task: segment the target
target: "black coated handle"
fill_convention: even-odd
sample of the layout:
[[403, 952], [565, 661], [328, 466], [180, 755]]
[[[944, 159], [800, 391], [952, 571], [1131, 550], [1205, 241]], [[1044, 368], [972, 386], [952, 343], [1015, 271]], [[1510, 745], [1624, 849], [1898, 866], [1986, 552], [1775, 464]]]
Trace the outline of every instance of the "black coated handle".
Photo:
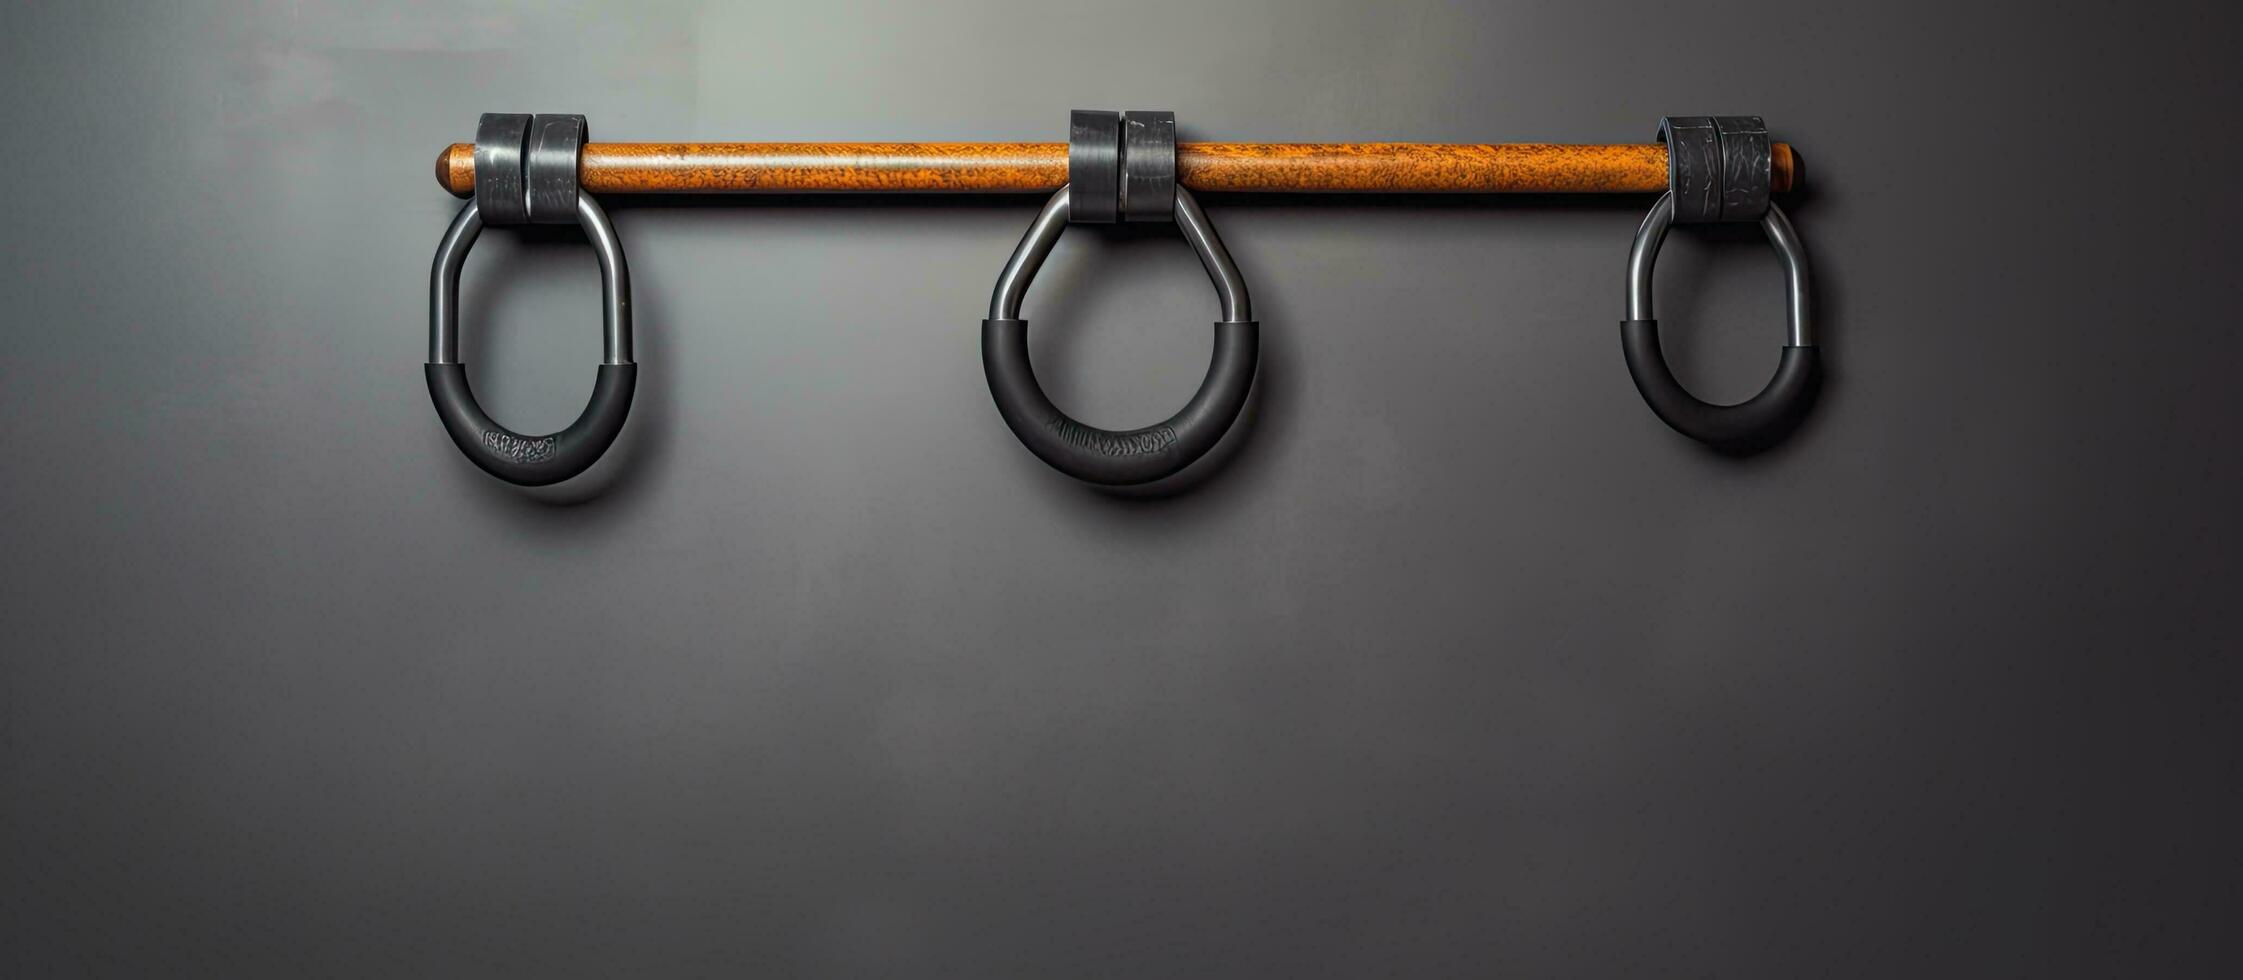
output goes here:
[[1787, 291], [1788, 339], [1774, 378], [1754, 397], [1736, 405], [1714, 405], [1697, 399], [1680, 384], [1665, 361], [1653, 308], [1652, 282], [1657, 253], [1676, 215], [1676, 194], [1671, 191], [1655, 202], [1632, 242], [1628, 267], [1627, 318], [1621, 322], [1624, 356], [1633, 382], [1655, 415], [1676, 431], [1704, 443], [1732, 451], [1764, 448], [1786, 433], [1810, 402], [1819, 363], [1810, 304], [1810, 276], [1804, 247], [1781, 209], [1768, 203], [1757, 219], [1784, 267]]
[[[632, 362], [632, 318], [628, 267], [620, 241], [598, 201], [575, 186], [576, 163], [585, 133], [582, 116], [485, 114], [477, 148], [478, 198], [463, 206], [440, 243], [431, 270], [429, 359], [424, 369], [432, 401], [444, 428], [464, 455], [489, 474], [513, 484], [538, 487], [566, 480], [585, 471], [608, 449], [625, 424], [635, 389], [636, 367]], [[603, 356], [592, 397], [575, 421], [562, 431], [542, 436], [525, 436], [494, 422], [475, 400], [459, 355], [459, 280], [466, 256], [484, 227], [486, 204], [515, 224], [573, 220], [582, 228], [599, 261], [602, 279]], [[510, 191], [495, 197], [483, 193], [485, 179]]]
[[[1223, 318], [1215, 322], [1213, 357], [1202, 384], [1182, 410], [1159, 424], [1122, 432], [1095, 427], [1070, 418], [1048, 399], [1034, 375], [1027, 348], [1028, 321], [1019, 314], [1030, 282], [1072, 218], [1073, 184], [1061, 188], [1046, 204], [1001, 273], [991, 299], [990, 315], [982, 321], [982, 356], [987, 382], [1004, 422], [1034, 455], [1071, 477], [1098, 485], [1125, 486], [1155, 482], [1180, 472], [1217, 445], [1241, 411], [1253, 385], [1258, 365], [1259, 329], [1243, 277], [1191, 193], [1170, 183], [1156, 196], [1201, 261], [1217, 291]], [[1116, 209], [1125, 215], [1152, 203], [1123, 201]], [[1153, 194], [1154, 183], [1138, 179], [1132, 186], [1144, 194]]]
[[635, 389], [636, 364], [601, 364], [598, 369], [594, 392], [578, 418], [565, 429], [545, 436], [528, 436], [517, 433], [492, 420], [478, 404], [468, 384], [464, 365], [457, 363], [431, 363], [424, 366], [430, 395], [443, 425], [461, 451], [481, 469], [502, 480], [521, 486], [544, 486], [572, 478], [588, 469], [608, 449], [624, 427]]
[[1656, 416], [1676, 431], [1707, 444], [1725, 448], [1754, 445], [1778, 435], [1797, 418], [1808, 402], [1818, 366], [1817, 349], [1811, 346], [1785, 346], [1774, 377], [1758, 394], [1740, 404], [1715, 406], [1691, 395], [1675, 378], [1664, 357], [1656, 320], [1628, 320], [1621, 323], [1624, 354], [1631, 379]]
[[1253, 321], [1215, 323], [1214, 350], [1209, 370], [1198, 390], [1180, 412], [1159, 424], [1126, 431], [1107, 430], [1076, 421], [1053, 404], [1037, 382], [1028, 356], [1026, 319], [989, 320], [982, 321], [982, 357], [990, 389], [1003, 420], [1030, 452], [1064, 474], [1090, 483], [1113, 486], [1149, 483], [1178, 473], [1218, 444], [1241, 410], [1250, 392], [1258, 364], [1259, 324]]

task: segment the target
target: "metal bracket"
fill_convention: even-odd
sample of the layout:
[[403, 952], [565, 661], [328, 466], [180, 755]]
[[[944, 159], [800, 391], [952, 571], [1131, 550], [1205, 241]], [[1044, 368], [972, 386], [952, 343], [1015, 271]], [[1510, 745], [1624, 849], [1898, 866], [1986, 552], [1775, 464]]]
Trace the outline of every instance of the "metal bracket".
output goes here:
[[1674, 200], [1674, 223], [1757, 222], [1769, 211], [1773, 171], [1772, 147], [1763, 118], [1756, 116], [1671, 116], [1662, 119], [1657, 139], [1669, 146], [1669, 188]]
[[1078, 110], [1071, 112], [1069, 152], [1070, 223], [1092, 223], [1172, 221], [1176, 204], [1177, 180], [1175, 121], [1174, 112], [1141, 110], [1125, 112]]
[[484, 225], [551, 224], [578, 224], [578, 172], [582, 147], [588, 140], [588, 125], [583, 115], [487, 113], [480, 117], [475, 148], [475, 200]]

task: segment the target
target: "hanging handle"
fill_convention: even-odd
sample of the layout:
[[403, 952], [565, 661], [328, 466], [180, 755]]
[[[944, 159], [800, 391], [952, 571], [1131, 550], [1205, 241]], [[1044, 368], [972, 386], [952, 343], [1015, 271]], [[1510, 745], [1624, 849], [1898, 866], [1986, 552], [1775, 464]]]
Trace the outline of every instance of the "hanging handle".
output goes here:
[[1162, 423], [1133, 430], [1106, 430], [1074, 420], [1050, 401], [1037, 380], [1027, 350], [1027, 321], [1018, 314], [1031, 280], [1069, 223], [1071, 189], [1064, 187], [1049, 200], [1000, 275], [981, 334], [985, 375], [1002, 418], [1027, 449], [1057, 470], [1082, 481], [1111, 487], [1149, 483], [1178, 473], [1216, 446], [1243, 408], [1258, 368], [1259, 324], [1252, 318], [1250, 298], [1242, 276], [1191, 193], [1180, 188], [1173, 191], [1172, 216], [1217, 288], [1224, 319], [1215, 323], [1214, 349], [1208, 373], [1184, 408]]
[[[430, 352], [424, 372], [436, 413], [459, 449], [480, 468], [503, 481], [524, 486], [548, 485], [574, 477], [592, 466], [617, 438], [626, 421], [635, 390], [629, 274], [622, 247], [607, 216], [590, 193], [581, 193], [575, 182], [575, 161], [586, 134], [582, 117], [486, 113], [479, 128], [478, 169], [484, 172], [476, 197], [462, 208], [441, 241], [432, 266]], [[459, 356], [458, 284], [466, 256], [483, 229], [488, 211], [498, 223], [578, 223], [600, 261], [603, 292], [603, 355], [591, 397], [575, 422], [559, 432], [538, 436], [520, 434], [494, 421], [477, 403]]]
[[[1623, 351], [1632, 380], [1654, 414], [1672, 428], [1703, 443], [1728, 449], [1759, 448], [1781, 435], [1810, 402], [1819, 363], [1810, 313], [1809, 274], [1805, 251], [1784, 213], [1769, 200], [1780, 168], [1763, 119], [1755, 116], [1679, 116], [1662, 119], [1658, 139], [1669, 146], [1669, 190], [1656, 201], [1632, 241], [1628, 270], [1627, 319], [1622, 322]], [[1777, 252], [1786, 274], [1789, 335], [1774, 376], [1757, 395], [1737, 405], [1716, 405], [1697, 399], [1676, 380], [1665, 359], [1653, 309], [1653, 271], [1657, 253], [1673, 223], [1758, 223]]]
[[1774, 377], [1756, 396], [1736, 405], [1715, 405], [1698, 399], [1682, 386], [1666, 363], [1653, 310], [1652, 283], [1655, 258], [1674, 217], [1674, 195], [1662, 195], [1639, 229], [1631, 249], [1629, 269], [1628, 318], [1622, 322], [1623, 351], [1631, 378], [1654, 414], [1676, 431], [1709, 445], [1727, 448], [1752, 447], [1780, 435], [1805, 407], [1813, 391], [1818, 365], [1810, 315], [1808, 269], [1803, 246], [1782, 211], [1770, 203], [1760, 218], [1760, 225], [1781, 259], [1786, 273], [1789, 334]]

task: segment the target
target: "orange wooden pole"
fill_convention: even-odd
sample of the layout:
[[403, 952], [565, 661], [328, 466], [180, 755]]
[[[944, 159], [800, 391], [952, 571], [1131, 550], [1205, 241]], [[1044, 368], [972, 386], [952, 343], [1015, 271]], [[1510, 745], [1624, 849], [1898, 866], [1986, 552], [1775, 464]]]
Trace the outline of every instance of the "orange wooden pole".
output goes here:
[[[587, 143], [578, 165], [581, 187], [596, 194], [661, 193], [799, 193], [880, 192], [1049, 193], [1068, 180], [1066, 143]], [[1662, 144], [1580, 145], [1548, 144], [1286, 143], [1179, 143], [1178, 181], [1195, 191], [1296, 193], [1655, 193], [1667, 188], [1667, 148]], [[471, 196], [474, 186], [473, 145], [462, 143], [448, 147], [437, 159], [437, 181], [455, 196]], [[1785, 192], [1799, 185], [1798, 164], [1788, 144], [1775, 143], [1773, 190]]]

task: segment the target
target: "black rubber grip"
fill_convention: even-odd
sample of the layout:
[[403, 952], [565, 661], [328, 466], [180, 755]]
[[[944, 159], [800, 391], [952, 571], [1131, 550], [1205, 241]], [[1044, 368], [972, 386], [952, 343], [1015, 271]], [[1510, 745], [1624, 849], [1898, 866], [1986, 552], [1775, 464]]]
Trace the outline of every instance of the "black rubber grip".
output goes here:
[[463, 363], [430, 363], [425, 365], [427, 383], [438, 415], [459, 449], [482, 469], [500, 479], [520, 486], [543, 486], [566, 480], [585, 471], [608, 449], [623, 428], [635, 390], [636, 364], [600, 364], [594, 392], [578, 418], [563, 431], [544, 436], [519, 435], [492, 420], [481, 408], [470, 390]]
[[1758, 221], [1768, 211], [1772, 185], [1772, 145], [1763, 118], [1756, 116], [1671, 116], [1662, 119], [1657, 138], [1668, 146], [1669, 189], [1673, 196], [1675, 224]]
[[588, 139], [588, 125], [585, 116], [569, 114], [536, 114], [530, 124], [528, 147], [524, 156], [523, 171], [527, 192], [527, 221], [537, 224], [578, 224], [579, 168], [582, 146]]
[[1769, 210], [1772, 187], [1772, 144], [1763, 118], [1755, 116], [1714, 117], [1721, 141], [1723, 171], [1720, 182], [1722, 190], [1721, 220], [1728, 222], [1758, 221]]
[[528, 114], [484, 113], [479, 120], [474, 155], [476, 181], [474, 195], [482, 221], [489, 226], [521, 224], [529, 220], [529, 205], [524, 161], [529, 147], [532, 116]]
[[1026, 320], [983, 320], [982, 346], [985, 374], [1001, 416], [1024, 445], [1052, 467], [1077, 479], [1098, 485], [1125, 486], [1152, 482], [1179, 473], [1215, 446], [1235, 421], [1251, 389], [1258, 362], [1259, 324], [1251, 321], [1215, 322], [1214, 352], [1206, 378], [1185, 407], [1165, 422], [1125, 432], [1101, 429], [1074, 420], [1056, 407], [1039, 387], [1028, 357]]
[[1119, 194], [1121, 219], [1130, 222], [1172, 222], [1174, 218], [1177, 164], [1174, 112], [1133, 110], [1121, 113], [1122, 144]]
[[1654, 413], [1674, 430], [1708, 445], [1727, 448], [1753, 446], [1782, 434], [1809, 402], [1818, 363], [1816, 347], [1785, 346], [1775, 375], [1759, 393], [1742, 403], [1724, 406], [1707, 403], [1690, 394], [1673, 375], [1663, 355], [1657, 320], [1628, 320], [1621, 323], [1624, 352], [1629, 372], [1638, 390]]
[[1686, 224], [1720, 221], [1722, 200], [1721, 177], [1723, 171], [1720, 136], [1711, 116], [1681, 116], [1662, 118], [1657, 138], [1668, 147], [1669, 190], [1674, 200], [1674, 224]]
[[1069, 162], [1070, 211], [1069, 222], [1076, 224], [1113, 223], [1120, 220], [1121, 152], [1122, 125], [1120, 112], [1097, 110], [1073, 110], [1070, 115]]

